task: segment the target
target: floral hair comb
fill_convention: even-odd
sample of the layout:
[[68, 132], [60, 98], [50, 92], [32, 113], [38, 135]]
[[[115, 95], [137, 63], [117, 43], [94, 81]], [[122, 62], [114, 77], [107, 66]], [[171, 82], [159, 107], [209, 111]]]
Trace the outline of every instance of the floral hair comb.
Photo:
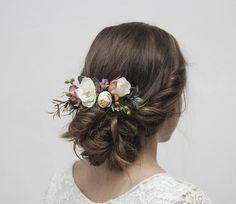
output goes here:
[[131, 115], [132, 108], [137, 109], [144, 105], [142, 99], [137, 95], [138, 91], [138, 87], [131, 87], [131, 84], [123, 77], [113, 80], [109, 83], [108, 79], [103, 78], [101, 82], [95, 77], [91, 78], [80, 75], [77, 77], [78, 81], [77, 83], [74, 78], [65, 81], [65, 84], [69, 84], [69, 92], [63, 92], [62, 96], [66, 96], [68, 98], [65, 101], [54, 99], [52, 101], [56, 110], [52, 112], [48, 112], [49, 114], [53, 114], [53, 120], [55, 116], [61, 117], [61, 113], [65, 112], [69, 113], [65, 115], [71, 115], [74, 111], [78, 111], [84, 108], [90, 108], [95, 105], [101, 108], [111, 108], [114, 113], [115, 111], [124, 113], [127, 115]]

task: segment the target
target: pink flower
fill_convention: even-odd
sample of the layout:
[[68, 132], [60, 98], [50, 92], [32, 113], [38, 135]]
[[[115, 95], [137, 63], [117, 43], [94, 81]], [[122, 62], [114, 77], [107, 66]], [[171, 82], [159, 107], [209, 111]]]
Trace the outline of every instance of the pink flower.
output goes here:
[[113, 96], [114, 94], [115, 100], [118, 100], [119, 97], [122, 97], [130, 93], [131, 84], [127, 81], [125, 77], [121, 77], [121, 78], [113, 80], [111, 82], [108, 88], [108, 90]]
[[77, 97], [77, 93], [76, 92], [78, 88], [76, 85], [71, 85], [69, 88], [69, 94], [70, 96], [69, 97], [71, 101], [76, 102], [77, 105], [80, 105], [81, 100], [79, 99], [81, 98]]

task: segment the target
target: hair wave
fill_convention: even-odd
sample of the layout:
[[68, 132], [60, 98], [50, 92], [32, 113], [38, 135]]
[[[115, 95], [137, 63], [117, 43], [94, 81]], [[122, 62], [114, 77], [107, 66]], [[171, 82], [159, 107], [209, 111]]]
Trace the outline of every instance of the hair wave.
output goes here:
[[88, 159], [92, 165], [97, 166], [105, 162], [108, 164], [109, 169], [115, 169], [122, 170], [136, 160], [143, 147], [143, 140], [153, 136], [162, 126], [166, 119], [175, 115], [180, 116], [182, 110], [176, 110], [175, 106], [183, 95], [186, 82], [186, 62], [176, 39], [169, 33], [158, 27], [140, 22], [130, 22], [104, 28], [96, 37], [93, 42], [86, 57], [84, 67], [82, 70], [81, 75], [89, 77], [95, 77], [100, 80], [104, 78], [111, 80], [119, 76], [123, 76], [134, 86], [139, 86], [139, 96], [144, 100], [145, 106], [140, 109], [135, 111], [129, 116], [96, 107], [88, 108], [76, 113], [68, 127], [68, 131], [62, 134], [61, 137], [74, 142], [74, 152], [79, 157], [75, 150], [78, 145], [84, 149], [81, 155], [84, 159]]

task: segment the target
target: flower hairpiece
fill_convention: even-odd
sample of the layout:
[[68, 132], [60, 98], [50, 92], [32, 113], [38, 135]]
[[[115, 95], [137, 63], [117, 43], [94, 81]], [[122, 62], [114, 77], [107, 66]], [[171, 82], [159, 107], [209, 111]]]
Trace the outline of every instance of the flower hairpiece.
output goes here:
[[61, 113], [66, 112], [69, 113], [65, 115], [71, 115], [74, 111], [78, 111], [84, 108], [90, 108], [95, 105], [101, 108], [111, 108], [113, 112], [122, 112], [127, 115], [131, 115], [132, 108], [137, 109], [144, 105], [142, 99], [137, 95], [138, 91], [138, 87], [131, 87], [131, 84], [127, 81], [125, 77], [118, 78], [114, 80], [112, 80], [109, 84], [109, 80], [104, 78], [100, 82], [96, 77], [90, 78], [81, 75], [77, 77], [78, 81], [77, 83], [74, 78], [65, 81], [65, 84], [69, 84], [69, 92], [63, 92], [62, 96], [66, 96], [67, 100], [64, 101], [56, 99], [53, 99], [52, 102], [56, 111], [47, 113], [53, 114], [53, 119], [56, 115], [61, 119]]

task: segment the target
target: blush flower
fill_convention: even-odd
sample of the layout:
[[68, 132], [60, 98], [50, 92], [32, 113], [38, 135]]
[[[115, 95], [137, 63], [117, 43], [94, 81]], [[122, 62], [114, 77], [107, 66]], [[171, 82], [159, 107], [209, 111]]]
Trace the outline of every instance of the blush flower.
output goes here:
[[98, 96], [98, 105], [103, 108], [108, 107], [111, 105], [112, 101], [112, 97], [110, 93], [111, 92], [106, 91], [102, 91]]
[[115, 98], [120, 97], [122, 97], [130, 93], [131, 84], [127, 81], [125, 77], [121, 77], [121, 78], [114, 80], [112, 80], [108, 88], [108, 90], [111, 94], [115, 95]]
[[84, 77], [81, 82], [81, 83], [78, 84], [78, 88], [75, 90], [76, 94], [77, 97], [81, 100], [83, 105], [86, 107], [92, 107], [96, 101], [96, 88], [92, 79], [88, 77]]
[[76, 102], [76, 105], [79, 106], [81, 102], [81, 100], [77, 97], [76, 90], [79, 88], [77, 86], [73, 84], [73, 86], [72, 84], [69, 88], [69, 97], [71, 101]]

